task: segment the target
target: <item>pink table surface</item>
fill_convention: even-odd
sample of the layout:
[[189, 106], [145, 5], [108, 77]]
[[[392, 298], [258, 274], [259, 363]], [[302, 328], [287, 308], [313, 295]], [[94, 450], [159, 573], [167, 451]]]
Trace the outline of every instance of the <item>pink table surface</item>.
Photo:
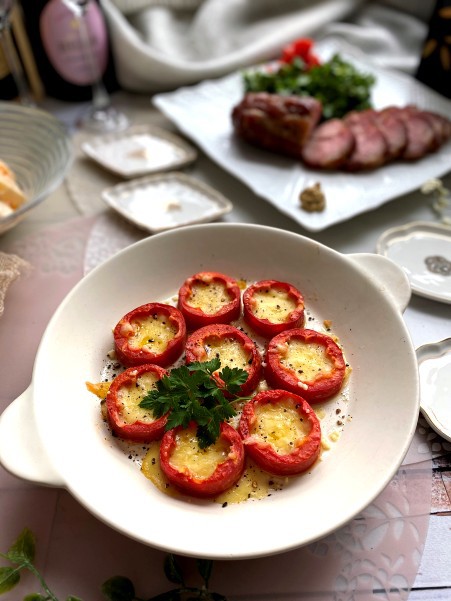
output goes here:
[[[363, 513], [337, 532], [307, 547], [272, 557], [241, 561], [215, 562], [212, 589], [227, 596], [229, 600], [251, 601], [305, 599], [346, 601], [395, 600], [408, 599], [419, 567], [428, 530], [433, 486], [432, 456], [447, 452], [423, 423], [418, 429], [407, 457], [396, 476], [385, 490]], [[41, 487], [20, 480], [0, 468], [0, 550], [5, 551], [25, 525], [33, 530], [38, 538], [37, 563], [54, 592], [63, 599], [70, 594], [92, 601], [101, 601], [100, 584], [110, 576], [120, 574], [130, 577], [135, 583], [138, 596], [145, 598], [172, 588], [163, 575], [162, 564], [165, 554], [129, 539], [100, 522], [89, 513], [65, 490]], [[7, 294], [5, 312], [0, 321], [0, 411], [26, 388], [31, 380], [34, 357], [45, 326], [62, 298], [82, 277], [92, 259], [86, 256], [94, 237], [99, 236], [99, 220], [95, 217], [78, 219], [44, 229], [1, 250], [14, 252], [33, 264], [31, 273], [14, 282]], [[16, 590], [3, 598], [13, 601], [35, 589], [35, 581], [27, 576]], [[187, 569], [192, 572], [193, 560], [184, 559]], [[127, 243], [127, 231], [120, 244]], [[131, 238], [144, 235], [134, 231]], [[149, 510], [147, 519], [156, 519]], [[333, 491], [331, 491], [331, 511], [333, 511]], [[237, 538], [247, 533], [237, 533]]]

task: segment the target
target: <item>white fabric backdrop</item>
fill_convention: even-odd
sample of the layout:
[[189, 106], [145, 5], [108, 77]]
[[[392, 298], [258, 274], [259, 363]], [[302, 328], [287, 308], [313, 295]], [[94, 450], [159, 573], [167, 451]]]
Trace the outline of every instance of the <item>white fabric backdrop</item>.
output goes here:
[[380, 66], [399, 69], [412, 74], [416, 70], [427, 29], [427, 21], [433, 9], [434, 0], [387, 0], [383, 2], [373, 2], [369, 0], [111, 0], [100, 0], [108, 21], [119, 82], [125, 90], [141, 92], [162, 91], [197, 82], [203, 79], [218, 77], [240, 68], [277, 57], [285, 44], [301, 36], [344, 38], [365, 52]]

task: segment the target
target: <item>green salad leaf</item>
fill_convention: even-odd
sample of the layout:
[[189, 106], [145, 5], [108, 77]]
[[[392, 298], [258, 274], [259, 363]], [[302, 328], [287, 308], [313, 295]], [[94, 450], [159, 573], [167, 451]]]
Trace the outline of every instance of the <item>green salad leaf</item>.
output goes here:
[[323, 119], [340, 118], [350, 111], [371, 108], [371, 89], [375, 82], [375, 77], [370, 74], [360, 72], [351, 64], [343, 59], [339, 54], [335, 54], [329, 61], [306, 70], [304, 62], [299, 58], [295, 58], [291, 63], [282, 63], [279, 69], [262, 69], [248, 70], [242, 73], [245, 92], [265, 92], [286, 95], [297, 95], [314, 97], [323, 104]]

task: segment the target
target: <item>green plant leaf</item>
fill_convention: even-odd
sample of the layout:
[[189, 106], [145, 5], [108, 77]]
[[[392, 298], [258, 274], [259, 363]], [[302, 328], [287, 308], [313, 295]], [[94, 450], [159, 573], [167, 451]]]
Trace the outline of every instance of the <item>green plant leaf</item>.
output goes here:
[[33, 562], [35, 555], [35, 538], [32, 532], [26, 527], [21, 533], [17, 539], [9, 549], [6, 555], [13, 563], [21, 563], [25, 561], [31, 563]]
[[126, 578], [127, 577], [116, 576], [105, 581], [101, 587], [101, 590], [105, 598], [109, 601], [132, 601], [135, 597], [135, 591], [134, 586], [130, 579]]
[[48, 597], [38, 593], [33, 593], [26, 595], [23, 600], [24, 601], [45, 601], [49, 598]]
[[76, 597], [71, 595], [67, 597], [66, 601], [83, 601], [78, 597]]
[[164, 571], [167, 579], [172, 583], [184, 585], [183, 574], [178, 560], [174, 554], [170, 554], [165, 557], [164, 564]]
[[0, 567], [0, 595], [10, 591], [15, 587], [20, 580], [20, 576], [19, 572], [16, 568], [10, 567]]
[[196, 562], [199, 573], [205, 582], [208, 588], [208, 583], [210, 579], [213, 567], [213, 561], [208, 559], [197, 559]]

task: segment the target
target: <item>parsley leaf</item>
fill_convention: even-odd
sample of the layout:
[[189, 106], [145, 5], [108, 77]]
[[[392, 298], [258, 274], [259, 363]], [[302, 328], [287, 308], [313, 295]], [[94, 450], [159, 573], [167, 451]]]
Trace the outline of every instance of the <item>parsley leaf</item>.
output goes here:
[[336, 53], [329, 61], [306, 70], [304, 62], [298, 56], [291, 63], [283, 63], [278, 70], [265, 71], [260, 68], [243, 72], [244, 87], [246, 92], [264, 92], [286, 95], [297, 95], [314, 97], [323, 104], [323, 119], [340, 118], [353, 109], [360, 111], [371, 107], [370, 93], [375, 81], [374, 75], [359, 72], [354, 66], [343, 59]]
[[140, 408], [151, 409], [156, 419], [168, 413], [167, 430], [179, 426], [186, 428], [193, 420], [197, 425], [197, 435], [200, 448], [206, 448], [215, 442], [219, 436], [220, 430], [220, 424], [236, 415], [233, 405], [236, 401], [247, 400], [251, 397], [238, 397], [241, 385], [247, 380], [248, 374], [245, 370], [226, 366], [220, 371], [220, 359], [215, 357], [211, 360], [203, 362], [196, 362], [173, 369], [165, 376], [156, 382], [156, 386], [145, 395], [139, 404]]

